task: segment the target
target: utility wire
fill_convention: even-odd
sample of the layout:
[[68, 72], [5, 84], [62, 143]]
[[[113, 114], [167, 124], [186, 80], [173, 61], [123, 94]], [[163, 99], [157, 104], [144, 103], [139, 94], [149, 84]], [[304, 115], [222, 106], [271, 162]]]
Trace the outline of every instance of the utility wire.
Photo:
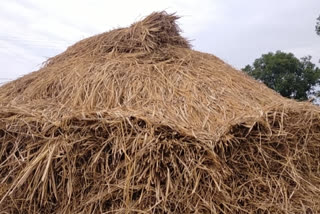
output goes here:
[[[30, 47], [43, 48], [59, 49], [63, 49], [70, 45], [73, 42], [59, 41], [53, 41], [45, 40], [26, 38], [11, 36], [0, 36], [0, 41], [5, 42], [17, 42]], [[16, 43], [15, 45], [17, 45]]]

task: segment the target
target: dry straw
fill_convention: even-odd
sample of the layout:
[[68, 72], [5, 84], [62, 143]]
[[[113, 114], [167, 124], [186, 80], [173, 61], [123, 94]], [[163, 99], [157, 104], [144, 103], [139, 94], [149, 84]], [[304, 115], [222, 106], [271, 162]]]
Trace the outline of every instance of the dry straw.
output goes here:
[[188, 42], [180, 36], [176, 22], [177, 16], [162, 11], [151, 15], [127, 28], [118, 29], [83, 40], [68, 48], [65, 52], [52, 58], [39, 70], [0, 87], [0, 212], [5, 213], [220, 213], [320, 213], [320, 108], [308, 103], [300, 103], [286, 99], [241, 72], [234, 69], [214, 56], [192, 50]]

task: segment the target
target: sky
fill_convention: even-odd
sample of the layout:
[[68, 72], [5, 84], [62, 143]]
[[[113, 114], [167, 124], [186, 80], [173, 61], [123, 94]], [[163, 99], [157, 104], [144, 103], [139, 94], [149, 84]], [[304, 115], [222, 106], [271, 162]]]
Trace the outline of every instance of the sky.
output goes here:
[[182, 35], [191, 41], [193, 49], [215, 55], [239, 70], [248, 64], [252, 64], [255, 59], [266, 53], [279, 50], [293, 53], [298, 58], [309, 55], [313, 56], [313, 62], [318, 64], [320, 57], [320, 36], [316, 35], [315, 30], [316, 19], [320, 14], [320, 0], [240, 0], [163, 0], [159, 1], [145, 0], [126, 1], [90, 0], [0, 0], [0, 83], [7, 82], [39, 69], [43, 62], [49, 58], [63, 52], [67, 47], [84, 38], [116, 28], [129, 26], [133, 22], [138, 21], [153, 12], [165, 10], [170, 13], [176, 12], [176, 14], [182, 17], [178, 22], [183, 32]]

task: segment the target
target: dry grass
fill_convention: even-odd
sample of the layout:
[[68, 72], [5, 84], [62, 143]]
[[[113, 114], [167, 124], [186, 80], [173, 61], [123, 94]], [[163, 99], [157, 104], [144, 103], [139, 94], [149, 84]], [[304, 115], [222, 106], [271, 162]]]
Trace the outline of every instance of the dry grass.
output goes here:
[[39, 70], [0, 87], [0, 210], [5, 213], [230, 213], [320, 213], [320, 108], [308, 103], [300, 103], [283, 98], [271, 90], [213, 56], [191, 50], [187, 41], [179, 35], [179, 30], [175, 23], [177, 16], [160, 12], [151, 15], [127, 28], [118, 29], [83, 40], [70, 47], [63, 53], [51, 59]]

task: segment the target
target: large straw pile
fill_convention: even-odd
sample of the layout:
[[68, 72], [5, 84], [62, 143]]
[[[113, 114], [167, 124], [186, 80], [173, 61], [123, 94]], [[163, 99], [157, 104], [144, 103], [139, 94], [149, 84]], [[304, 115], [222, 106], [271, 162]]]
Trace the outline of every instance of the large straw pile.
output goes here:
[[234, 69], [214, 56], [191, 50], [187, 41], [179, 35], [175, 14], [155, 13], [127, 28], [118, 29], [83, 40], [70, 47], [63, 53], [51, 59], [39, 70], [0, 87], [0, 212], [5, 213], [296, 213], [320, 213], [320, 109], [309, 103], [300, 103], [286, 99], [241, 72]]

